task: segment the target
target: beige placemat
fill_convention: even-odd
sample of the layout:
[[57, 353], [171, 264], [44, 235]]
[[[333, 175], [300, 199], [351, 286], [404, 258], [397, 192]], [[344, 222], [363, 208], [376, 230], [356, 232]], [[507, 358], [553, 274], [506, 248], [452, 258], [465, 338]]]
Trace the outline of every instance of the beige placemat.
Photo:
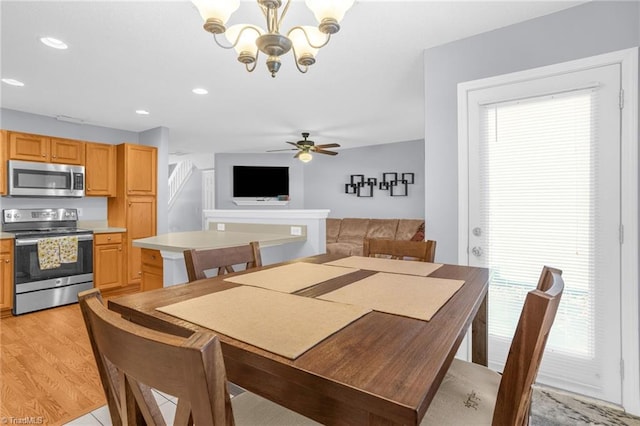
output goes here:
[[424, 276], [427, 276], [442, 266], [442, 264], [430, 263], [417, 261], [399, 260], [380, 258], [356, 256], [352, 256], [325, 263], [327, 265], [346, 267], [384, 272]]
[[456, 280], [384, 273], [378, 273], [321, 296], [319, 298], [343, 303], [357, 305], [378, 311], [410, 317], [428, 321], [464, 284], [464, 280]]
[[241, 286], [158, 308], [158, 310], [288, 358], [295, 359], [318, 343], [372, 310], [367, 308], [304, 297], [253, 287]]
[[226, 278], [225, 281], [246, 285], [255, 286], [287, 293], [291, 293], [337, 277], [357, 271], [352, 268], [337, 268], [320, 264], [315, 264], [302, 262], [298, 262], [273, 268]]

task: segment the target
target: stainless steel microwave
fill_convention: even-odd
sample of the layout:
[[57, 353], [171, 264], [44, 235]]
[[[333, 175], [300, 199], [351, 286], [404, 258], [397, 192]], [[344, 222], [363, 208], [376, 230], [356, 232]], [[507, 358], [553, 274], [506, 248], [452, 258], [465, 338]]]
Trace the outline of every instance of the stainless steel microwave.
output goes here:
[[37, 197], [83, 197], [85, 193], [85, 166], [45, 163], [10, 160], [8, 162], [8, 196], [14, 196]]

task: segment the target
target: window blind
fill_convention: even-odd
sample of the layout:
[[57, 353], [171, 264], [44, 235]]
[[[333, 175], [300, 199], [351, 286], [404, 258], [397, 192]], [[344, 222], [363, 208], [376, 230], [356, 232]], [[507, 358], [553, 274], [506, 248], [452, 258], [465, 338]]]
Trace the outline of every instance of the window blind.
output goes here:
[[[493, 368], [502, 369], [527, 292], [535, 288], [543, 265], [553, 266], [562, 270], [566, 285], [558, 313], [549, 338], [539, 377], [545, 375], [583, 382], [588, 375], [597, 380], [599, 360], [595, 342], [601, 337], [597, 324], [603, 319], [597, 303], [599, 296], [597, 264], [602, 255], [597, 239], [597, 183], [598, 130], [597, 125], [598, 87], [480, 106], [481, 132], [479, 150], [480, 180], [480, 222], [485, 236], [483, 256], [492, 273], [489, 289], [489, 305], [490, 363]], [[567, 369], [567, 356], [571, 359], [571, 368]]]

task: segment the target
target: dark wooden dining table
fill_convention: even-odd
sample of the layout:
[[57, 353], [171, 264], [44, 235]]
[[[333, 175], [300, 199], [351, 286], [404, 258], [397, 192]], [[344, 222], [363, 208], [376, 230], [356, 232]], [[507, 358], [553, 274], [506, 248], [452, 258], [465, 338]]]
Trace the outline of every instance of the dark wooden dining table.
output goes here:
[[[424, 416], [468, 329], [472, 327], [472, 361], [487, 366], [487, 294], [489, 273], [488, 269], [446, 264], [431, 273], [430, 277], [464, 280], [464, 284], [435, 315], [430, 321], [372, 311], [319, 343], [294, 360], [283, 357], [221, 334], [220, 338], [228, 377], [231, 382], [324, 424], [386, 424], [418, 425]], [[189, 335], [200, 326], [155, 310], [156, 308], [238, 286], [222, 280], [222, 276], [120, 297], [108, 301], [109, 308], [130, 320], [155, 329], [184, 336]], [[317, 284], [293, 294], [316, 297], [372, 275], [377, 271], [358, 270], [352, 273]], [[293, 262], [325, 263], [343, 257], [334, 255], [319, 255], [262, 267], [263, 269]]]

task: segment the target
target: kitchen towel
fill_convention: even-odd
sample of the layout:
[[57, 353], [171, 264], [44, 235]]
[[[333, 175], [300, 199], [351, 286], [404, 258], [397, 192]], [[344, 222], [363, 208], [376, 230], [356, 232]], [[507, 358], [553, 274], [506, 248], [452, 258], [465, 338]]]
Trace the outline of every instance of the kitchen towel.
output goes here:
[[78, 236], [66, 236], [58, 238], [59, 245], [59, 249], [60, 263], [76, 263], [78, 259]]
[[44, 238], [38, 240], [37, 245], [39, 266], [41, 270], [52, 269], [60, 267], [60, 245], [57, 238]]

